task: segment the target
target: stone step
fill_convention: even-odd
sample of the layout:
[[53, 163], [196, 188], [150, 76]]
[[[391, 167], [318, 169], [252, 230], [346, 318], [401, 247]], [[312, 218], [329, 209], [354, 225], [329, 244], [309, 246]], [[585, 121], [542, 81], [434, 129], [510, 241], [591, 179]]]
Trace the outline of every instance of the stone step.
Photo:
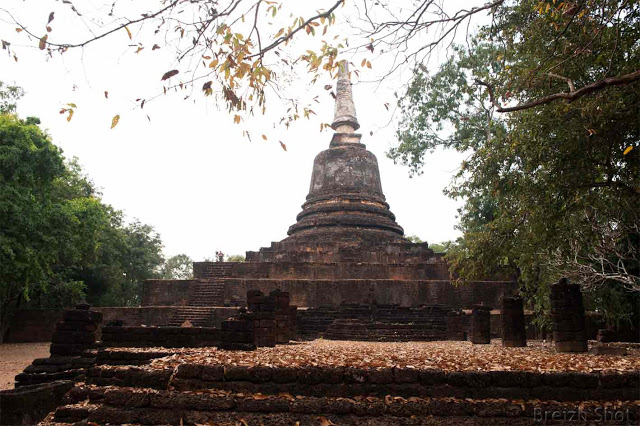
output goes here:
[[146, 424], [267, 424], [282, 425], [299, 423], [303, 424], [378, 425], [386, 424], [403, 425], [451, 424], [486, 425], [529, 425], [543, 413], [579, 411], [593, 421], [603, 406], [624, 414], [624, 424], [636, 424], [640, 417], [640, 406], [637, 402], [638, 371], [606, 372], [474, 371], [451, 371], [429, 368], [394, 367], [300, 366], [281, 367], [262, 365], [242, 366], [210, 363], [200, 358], [203, 364], [179, 363], [175, 366], [165, 363], [141, 367], [102, 365], [87, 369], [87, 385], [78, 385], [69, 392], [64, 405], [58, 408], [49, 423]]
[[[195, 326], [207, 326], [212, 312], [210, 308], [205, 305], [187, 306], [176, 308], [167, 325], [180, 327], [184, 322], [188, 320]], [[209, 302], [214, 304], [214, 301]]]
[[[121, 388], [110, 388], [86, 386], [73, 388], [67, 399], [68, 404], [56, 408], [53, 420], [62, 423], [82, 422], [104, 424], [235, 424], [234, 420], [244, 424], [320, 424], [361, 425], [365, 424], [424, 425], [432, 424], [505, 425], [529, 425], [538, 411], [566, 412], [579, 410], [592, 421], [602, 407], [602, 402], [593, 400], [560, 402], [554, 401], [525, 400], [512, 398], [471, 398], [413, 397], [405, 398], [391, 394], [380, 396], [367, 395], [344, 398], [328, 395], [319, 396], [293, 395], [289, 392], [268, 395], [263, 393], [226, 391], [218, 389], [201, 390], [197, 393], [168, 390], [151, 391], [141, 387]], [[614, 410], [626, 413], [630, 421], [637, 420], [640, 413], [639, 406], [632, 401], [621, 401]]]

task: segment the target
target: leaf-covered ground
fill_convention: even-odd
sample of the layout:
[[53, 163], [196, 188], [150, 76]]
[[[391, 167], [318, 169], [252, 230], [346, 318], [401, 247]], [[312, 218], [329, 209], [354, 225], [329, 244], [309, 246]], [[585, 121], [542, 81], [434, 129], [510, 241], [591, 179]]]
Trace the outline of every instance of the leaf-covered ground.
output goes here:
[[291, 367], [302, 366], [394, 367], [437, 368], [450, 371], [524, 370], [529, 371], [575, 371], [588, 372], [614, 370], [621, 371], [640, 370], [640, 345], [627, 344], [628, 356], [555, 353], [552, 344], [540, 342], [530, 342], [526, 348], [503, 348], [499, 340], [495, 340], [489, 345], [474, 345], [469, 342], [397, 342], [390, 343], [370, 342], [334, 341], [318, 339], [310, 342], [294, 342], [288, 345], [279, 345], [274, 348], [262, 348], [249, 352], [219, 350], [215, 348], [177, 349], [174, 355], [154, 360], [152, 366], [158, 368], [173, 366], [184, 362], [204, 364], [283, 366]]

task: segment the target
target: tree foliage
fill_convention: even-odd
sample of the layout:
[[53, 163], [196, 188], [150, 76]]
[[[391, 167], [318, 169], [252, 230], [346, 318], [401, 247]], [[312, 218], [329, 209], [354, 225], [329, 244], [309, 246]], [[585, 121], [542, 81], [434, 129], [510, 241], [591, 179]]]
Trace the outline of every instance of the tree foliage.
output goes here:
[[37, 125], [38, 119], [22, 120], [13, 115], [0, 114], [0, 339], [7, 327], [14, 310], [22, 306], [56, 308], [69, 306], [84, 297], [92, 304], [117, 306], [139, 303], [139, 281], [155, 276], [156, 269], [162, 262], [160, 238], [152, 228], [137, 221], [125, 225], [122, 213], [103, 203], [93, 184], [83, 173], [76, 160], [66, 161], [61, 151]]
[[244, 255], [241, 255], [238, 254], [234, 255], [228, 255], [226, 261], [229, 262], [243, 262], [246, 260]]
[[23, 89], [18, 86], [14, 85], [8, 85], [0, 81], [0, 114], [5, 114], [14, 113], [16, 109], [16, 103], [24, 94]]
[[160, 275], [162, 279], [193, 279], [193, 261], [187, 254], [178, 254], [167, 259], [161, 268]]
[[[3, 39], [3, 47], [16, 61], [25, 42], [38, 47], [47, 57], [72, 51], [97, 47], [103, 42], [126, 45], [130, 55], [145, 61], [161, 52], [169, 51], [162, 69], [158, 69], [158, 94], [137, 95], [136, 104], [141, 109], [160, 94], [177, 92], [186, 100], [196, 96], [213, 97], [218, 104], [226, 106], [235, 123], [241, 124], [251, 115], [265, 112], [268, 104], [279, 114], [274, 121], [286, 127], [299, 118], [309, 118], [315, 114], [312, 108], [322, 90], [312, 88], [323, 73], [336, 74], [341, 59], [349, 60], [356, 75], [380, 62], [384, 64], [379, 75], [368, 74], [368, 79], [385, 78], [402, 69], [428, 60], [432, 53], [452, 42], [456, 35], [468, 30], [472, 19], [496, 11], [506, 4], [507, 0], [475, 1], [453, 6], [441, 1], [427, 0], [383, 0], [372, 2], [368, 0], [326, 0], [315, 2], [256, 0], [224, 0], [213, 2], [206, 0], [158, 0], [149, 2], [99, 1], [90, 5], [70, 0], [66, 0], [50, 10], [42, 10], [41, 26], [31, 23], [29, 6], [0, 7], [8, 27]], [[77, 106], [69, 102], [62, 110], [70, 121]], [[286, 90], [299, 80], [308, 85], [309, 90]], [[56, 29], [59, 24], [76, 29], [69, 35]], [[119, 114], [112, 118], [112, 129], [121, 118]]]
[[468, 153], [447, 193], [464, 199], [460, 225], [465, 237], [448, 253], [452, 268], [463, 279], [504, 274], [516, 276], [523, 292], [540, 312], [547, 309], [547, 286], [560, 276], [568, 276], [583, 284], [592, 297], [595, 309], [603, 310], [611, 317], [629, 315], [629, 305], [621, 306], [619, 297], [602, 297], [602, 293], [612, 295], [640, 291], [640, 154], [640, 84], [635, 80], [599, 86], [598, 90], [571, 97], [553, 97], [557, 93], [572, 94], [596, 82], [617, 81], [640, 70], [640, 4], [636, 2], [601, 0], [566, 2], [524, 0], [497, 8], [490, 24], [480, 29], [467, 45], [455, 47], [455, 54], [434, 73], [419, 67], [402, 104], [403, 118], [398, 135], [400, 143], [389, 152], [390, 157], [418, 172], [428, 160], [427, 153], [442, 147]]

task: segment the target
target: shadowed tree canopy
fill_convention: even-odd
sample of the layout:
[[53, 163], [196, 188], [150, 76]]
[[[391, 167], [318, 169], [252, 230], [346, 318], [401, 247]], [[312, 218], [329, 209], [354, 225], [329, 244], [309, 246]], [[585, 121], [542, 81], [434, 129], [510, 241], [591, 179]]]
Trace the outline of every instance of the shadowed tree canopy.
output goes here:
[[[563, 275], [581, 283], [593, 302], [613, 320], [629, 319], [640, 293], [640, 81], [618, 80], [619, 76], [634, 76], [640, 68], [640, 3], [624, 1], [596, 0], [573, 3], [522, 1], [497, 9], [490, 24], [481, 28], [467, 44], [455, 47], [455, 54], [435, 72], [419, 67], [402, 103], [403, 118], [398, 133], [399, 143], [388, 155], [418, 172], [428, 163], [427, 153], [439, 148], [451, 148], [468, 154], [447, 193], [466, 200], [459, 217], [464, 238], [448, 252], [453, 271], [464, 280], [503, 273], [517, 277], [524, 292], [539, 310], [547, 309], [547, 285]], [[597, 81], [605, 83], [589, 89]]]
[[35, 118], [22, 120], [11, 114], [0, 114], [0, 343], [16, 309], [26, 306], [36, 308], [54, 308], [67, 307], [85, 297], [91, 304], [115, 306], [135, 304], [139, 303], [139, 282], [156, 275], [156, 270], [163, 260], [161, 254], [162, 245], [158, 234], [149, 226], [136, 221], [128, 224], [124, 223], [122, 213], [103, 203], [93, 184], [83, 173], [76, 160], [66, 161], [60, 150], [38, 126], [39, 120]]

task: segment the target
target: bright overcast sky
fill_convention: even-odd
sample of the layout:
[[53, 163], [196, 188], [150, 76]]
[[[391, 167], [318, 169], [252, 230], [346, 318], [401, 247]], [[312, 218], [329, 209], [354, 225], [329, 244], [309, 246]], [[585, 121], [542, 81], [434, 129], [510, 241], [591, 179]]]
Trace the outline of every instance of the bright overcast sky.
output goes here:
[[[19, 102], [20, 117], [37, 116], [67, 158], [76, 157], [103, 194], [103, 201], [125, 212], [128, 219], [136, 218], [154, 227], [161, 235], [167, 256], [184, 252], [196, 260], [212, 256], [218, 249], [227, 254], [240, 254], [285, 238], [288, 227], [294, 223], [308, 192], [314, 156], [329, 146], [331, 132], [319, 132], [320, 122], [332, 122], [334, 101], [322, 87], [327, 81], [312, 87], [301, 86], [296, 90], [313, 90], [322, 102], [315, 107], [318, 118], [296, 122], [289, 130], [272, 129], [269, 113], [246, 124], [254, 136], [252, 143], [242, 136], [242, 128], [234, 123], [227, 112], [216, 107], [210, 98], [196, 97], [199, 101], [182, 101], [180, 96], [161, 97], [145, 106], [143, 112], [135, 108], [134, 100], [159, 90], [159, 78], [167, 69], [168, 57], [146, 50], [137, 55], [123, 33], [84, 50], [47, 59], [37, 48], [37, 43], [15, 33], [14, 26], [6, 24], [6, 15], [0, 15], [0, 38], [12, 41], [19, 58], [18, 62], [8, 55], [0, 54], [0, 81], [19, 84], [28, 94]], [[386, 125], [392, 118], [383, 103], [395, 104], [393, 93], [401, 90], [406, 74], [378, 85], [359, 83], [354, 84], [354, 96], [364, 144], [378, 157], [383, 188], [391, 208], [407, 235], [416, 235], [430, 243], [456, 238], [456, 210], [460, 203], [449, 199], [442, 193], [460, 164], [462, 155], [451, 151], [428, 154], [423, 176], [410, 178], [407, 168], [395, 164], [384, 155], [395, 142], [395, 124]], [[58, 31], [68, 31], [61, 2], [38, 0], [2, 0], [2, 6], [34, 26], [43, 27], [50, 10], [56, 10], [52, 36]], [[77, 104], [78, 108], [70, 124], [58, 112], [68, 101]], [[111, 119], [116, 113], [122, 116], [116, 129], [110, 130]], [[258, 136], [267, 132], [270, 140], [264, 141]], [[286, 153], [279, 145], [278, 139], [287, 145]]]

